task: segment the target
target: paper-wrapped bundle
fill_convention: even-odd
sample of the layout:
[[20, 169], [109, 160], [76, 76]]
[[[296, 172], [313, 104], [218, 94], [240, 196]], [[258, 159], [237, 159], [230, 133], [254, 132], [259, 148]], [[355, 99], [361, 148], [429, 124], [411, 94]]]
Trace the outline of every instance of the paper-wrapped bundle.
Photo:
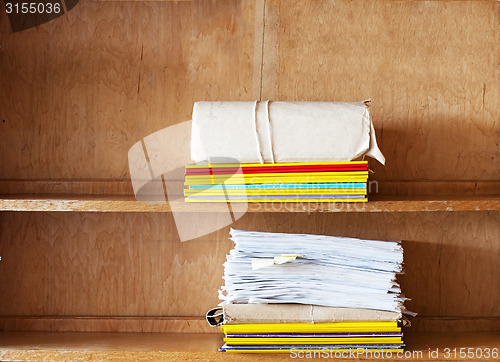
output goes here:
[[384, 165], [385, 159], [377, 145], [374, 129], [370, 118], [369, 107], [366, 102], [351, 103], [345, 102], [266, 102], [198, 102], [194, 104], [191, 145], [191, 157], [194, 162], [208, 161], [219, 158], [233, 158], [242, 163], [327, 162], [337, 162], [349, 161], [366, 156], [373, 157]]

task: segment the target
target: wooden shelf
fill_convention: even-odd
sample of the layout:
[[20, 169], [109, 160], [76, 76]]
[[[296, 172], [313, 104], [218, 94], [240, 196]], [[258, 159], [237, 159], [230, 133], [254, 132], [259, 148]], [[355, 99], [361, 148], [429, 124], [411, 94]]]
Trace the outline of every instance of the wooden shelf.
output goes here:
[[[256, 356], [251, 354], [228, 354], [216, 351], [222, 343], [222, 334], [159, 333], [115, 333], [73, 332], [11, 332], [5, 331], [0, 333], [0, 359], [5, 360], [43, 360], [50, 359], [83, 360], [189, 360], [197, 359], [210, 360], [254, 360]], [[477, 354], [481, 349], [484, 354], [486, 348], [499, 348], [500, 332], [411, 333], [407, 332], [404, 338], [406, 345], [407, 360], [464, 360], [459, 356], [460, 348], [470, 348]], [[289, 360], [289, 354], [277, 355], [273, 354], [269, 355], [261, 354], [258, 360]], [[457, 348], [456, 357], [453, 352], [447, 359], [445, 348]], [[431, 352], [438, 351], [438, 357], [429, 358], [429, 348]]]
[[[457, 211], [500, 211], [500, 195], [492, 196], [456, 196], [444, 197], [414, 196], [410, 197], [384, 196], [374, 196], [369, 198], [370, 202], [364, 203], [263, 203], [232, 204], [231, 208], [235, 212], [293, 212], [305, 213], [316, 212], [423, 212], [444, 211], [448, 212]], [[75, 212], [197, 212], [227, 212], [227, 204], [217, 203], [185, 203], [181, 198], [168, 204], [157, 204], [140, 202], [129, 196], [47, 195], [2, 195], [0, 199], [0, 211], [12, 211]]]
[[[370, 161], [369, 193], [379, 195], [362, 204], [292, 204], [257, 203], [231, 206], [232, 211], [249, 212], [234, 224], [245, 230], [333, 235], [380, 240], [404, 240], [405, 272], [400, 281], [410, 301], [408, 307], [420, 313], [409, 331], [499, 331], [500, 319], [498, 278], [500, 249], [499, 79], [497, 51], [499, 2], [487, 1], [319, 1], [287, 2], [283, 0], [261, 1], [155, 1], [144, 4], [105, 0], [82, 0], [67, 16], [15, 33], [6, 21], [0, 22], [0, 257], [0, 359], [124, 360], [227, 359], [254, 361], [254, 357], [216, 353], [222, 336], [184, 333], [212, 332], [202, 317], [207, 308], [216, 304], [226, 255], [232, 247], [227, 227], [181, 244], [174, 212], [201, 213], [181, 224], [192, 229], [227, 221], [227, 204], [187, 204], [180, 199], [170, 204], [144, 204], [135, 199], [127, 154], [138, 141], [145, 154], [141, 161], [146, 178], [174, 168], [156, 181], [165, 185], [156, 191], [183, 189], [182, 166], [189, 161], [189, 132], [181, 132], [175, 142], [161, 141], [161, 148], [153, 147], [152, 139], [192, 118], [193, 103], [202, 100], [360, 101], [366, 97], [374, 99], [370, 111], [380, 148], [387, 158], [387, 166]], [[499, 333], [407, 334], [408, 349], [426, 352], [427, 348], [499, 346]], [[140, 192], [154, 192], [154, 181]], [[352, 20], [355, 14], [364, 14], [363, 22]], [[102, 331], [72, 334], [68, 331]], [[146, 331], [150, 334], [122, 333]]]

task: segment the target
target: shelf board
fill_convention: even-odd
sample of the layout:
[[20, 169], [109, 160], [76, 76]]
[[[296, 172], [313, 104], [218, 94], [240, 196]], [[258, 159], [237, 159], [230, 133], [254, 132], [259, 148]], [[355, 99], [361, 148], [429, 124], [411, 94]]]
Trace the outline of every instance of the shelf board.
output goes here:
[[[370, 197], [368, 203], [250, 203], [246, 204], [236, 203], [231, 204], [232, 212], [297, 212], [301, 213], [322, 212], [424, 212], [439, 211], [443, 212], [464, 211], [500, 211], [500, 196], [479, 196], [451, 196], [447, 197], [411, 196], [376, 196]], [[185, 203], [181, 198], [166, 204], [143, 203], [138, 201], [132, 196], [48, 195], [0, 195], [0, 211], [16, 211], [71, 212], [208, 212], [227, 212], [228, 208], [225, 203]]]
[[[254, 360], [256, 356], [251, 354], [228, 354], [216, 351], [222, 344], [222, 334], [160, 333], [107, 333], [85, 332], [18, 332], [2, 331], [0, 335], [0, 360], [49, 360], [53, 359], [78, 360], [189, 360], [197, 359], [208, 360]], [[485, 352], [485, 348], [499, 348], [500, 332], [458, 332], [436, 333], [415, 333], [407, 332], [404, 337], [407, 356], [413, 356], [404, 360], [464, 360], [459, 356], [460, 348], [472, 348], [474, 353]], [[259, 356], [259, 360], [274, 360], [278, 359], [289, 360], [289, 355], [264, 354]], [[457, 348], [456, 358], [453, 353], [446, 359], [445, 348]], [[429, 348], [431, 352], [438, 351], [437, 356], [429, 357]], [[361, 358], [366, 361], [366, 356]]]

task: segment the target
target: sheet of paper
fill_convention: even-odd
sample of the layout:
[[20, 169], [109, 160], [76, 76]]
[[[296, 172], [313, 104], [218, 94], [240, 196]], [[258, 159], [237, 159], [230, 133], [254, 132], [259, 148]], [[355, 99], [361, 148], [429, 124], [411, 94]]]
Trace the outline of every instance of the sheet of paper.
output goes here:
[[253, 258], [251, 259], [252, 265], [252, 270], [255, 270], [271, 266], [274, 264], [278, 265], [287, 263], [296, 260], [297, 257], [302, 257], [302, 255], [298, 254], [293, 255], [289, 254], [285, 255], [282, 255], [276, 256], [273, 258]]
[[230, 252], [224, 265], [224, 276], [225, 284], [221, 289], [220, 296], [224, 303], [294, 303], [338, 307], [372, 309], [396, 312], [402, 312], [404, 299], [395, 274], [402, 272], [403, 252], [400, 241], [390, 241], [368, 240], [320, 235], [275, 233], [235, 230], [231, 230], [231, 238], [235, 243], [235, 247]]

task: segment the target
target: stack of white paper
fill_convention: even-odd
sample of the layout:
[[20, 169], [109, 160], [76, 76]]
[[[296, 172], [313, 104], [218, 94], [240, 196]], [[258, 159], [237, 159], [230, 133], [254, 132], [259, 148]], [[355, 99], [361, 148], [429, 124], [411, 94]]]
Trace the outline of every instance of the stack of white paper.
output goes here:
[[400, 242], [380, 241], [318, 235], [273, 233], [231, 230], [231, 238], [235, 243], [235, 247], [227, 257], [224, 276], [225, 284], [221, 289], [220, 298], [226, 303], [297, 303], [336, 307], [361, 308], [401, 312], [405, 298], [402, 297], [400, 287], [396, 280], [396, 274], [402, 271], [403, 251]]

